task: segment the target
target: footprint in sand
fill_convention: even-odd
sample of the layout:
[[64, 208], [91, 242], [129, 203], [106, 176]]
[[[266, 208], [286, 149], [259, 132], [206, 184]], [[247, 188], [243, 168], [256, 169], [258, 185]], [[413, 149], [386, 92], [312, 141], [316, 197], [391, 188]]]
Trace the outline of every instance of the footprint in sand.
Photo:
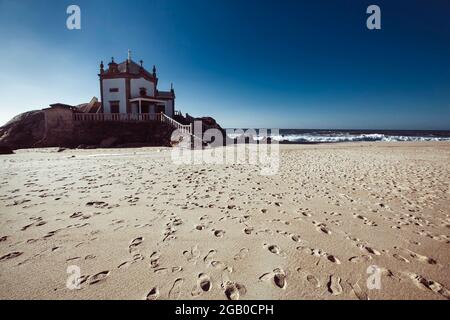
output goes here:
[[328, 227], [321, 225], [323, 226], [319, 226], [318, 225], [317, 230], [322, 232], [326, 234], [331, 234], [331, 230], [327, 228]]
[[224, 293], [228, 300], [239, 300], [240, 296], [245, 295], [247, 291], [246, 287], [240, 283], [234, 282], [230, 280], [229, 276], [232, 272], [233, 271], [231, 267], [226, 267], [223, 269], [222, 276], [222, 280], [221, 287], [224, 289]]
[[247, 248], [243, 248], [234, 256], [234, 260], [236, 260], [236, 261], [244, 259], [248, 254], [249, 253], [249, 249]]
[[320, 232], [322, 232], [326, 234], [331, 234], [331, 230], [323, 223], [315, 221], [312, 221], [313, 225], [317, 226], [316, 227], [316, 230]]
[[118, 269], [127, 268], [131, 265], [132, 262], [128, 261], [126, 261], [122, 263], [117, 267]]
[[192, 288], [191, 295], [191, 296], [196, 297], [200, 295], [204, 292], [209, 292], [207, 291], [211, 290], [212, 286], [211, 280], [209, 276], [201, 272], [198, 276], [197, 285]]
[[276, 268], [278, 269], [274, 269], [274, 275], [273, 279], [276, 286], [282, 289], [285, 289], [287, 285], [286, 276], [285, 272], [280, 268]]
[[89, 283], [90, 285], [98, 283], [104, 281], [109, 276], [110, 272], [111, 271], [103, 271], [96, 274], [91, 277], [89, 277]]
[[341, 264], [340, 260], [336, 257], [332, 255], [327, 255], [327, 259], [332, 262], [337, 264]]
[[226, 267], [224, 268], [223, 268], [221, 276], [222, 280], [222, 286], [227, 283], [230, 282], [232, 282], [229, 277], [233, 270], [231, 267]]
[[264, 281], [268, 281], [272, 280], [274, 285], [279, 288], [284, 289], [287, 287], [286, 273], [285, 273], [283, 269], [279, 268], [277, 268], [273, 270], [273, 272], [266, 273], [259, 277], [259, 280]]
[[326, 257], [328, 261], [333, 262], [331, 263], [341, 264], [340, 260], [335, 256], [328, 253], [319, 248], [310, 248], [302, 246], [300, 246], [295, 249], [302, 251], [306, 254], [307, 254], [320, 258]]
[[256, 231], [257, 236], [258, 235], [261, 234], [266, 235], [270, 235], [270, 236], [274, 234], [272, 230], [268, 229], [263, 229]]
[[313, 216], [309, 213], [305, 212], [301, 212], [301, 214], [305, 217], [310, 217]]
[[34, 223], [26, 225], [21, 228], [21, 231], [25, 231], [26, 230], [35, 224]]
[[183, 271], [183, 268], [178, 266], [174, 266], [176, 267], [172, 267], [172, 270], [171, 268], [172, 273], [177, 273]]
[[263, 246], [267, 248], [271, 253], [278, 255], [282, 257], [284, 257], [287, 255], [276, 245], [270, 245], [264, 244]]
[[0, 261], [4, 261], [18, 257], [22, 255], [24, 253], [22, 252], [14, 251], [16, 252], [12, 252], [5, 255], [1, 257], [0, 256]]
[[74, 213], [68, 217], [72, 218], [77, 218], [82, 216], [82, 212], [76, 212]]
[[144, 259], [144, 258], [142, 254], [138, 252], [138, 253], [133, 254], [132, 259], [133, 257], [133, 261], [140, 261]]
[[166, 274], [170, 271], [169, 270], [168, 268], [157, 268], [159, 269], [155, 269], [154, 272], [157, 274]]
[[221, 238], [224, 236], [225, 232], [224, 230], [215, 230], [214, 232], [214, 236]]
[[245, 295], [246, 291], [246, 287], [238, 283], [229, 282], [223, 285], [224, 291], [224, 293], [228, 300], [239, 300], [239, 299], [241, 295]]
[[223, 262], [219, 261], [212, 261], [211, 260], [210, 265], [213, 267], [217, 269], [223, 269], [225, 266]]
[[402, 256], [399, 254], [393, 254], [393, 257], [398, 260], [403, 262], [410, 263], [410, 261], [406, 258]]
[[159, 266], [159, 262], [160, 256], [159, 252], [155, 251], [150, 256], [150, 267], [153, 268], [157, 268]]
[[225, 295], [226, 296], [228, 300], [238, 300], [239, 298], [239, 292], [237, 288], [234, 284], [227, 284], [224, 291]]
[[152, 288], [149, 292], [146, 297], [146, 300], [154, 300], [158, 299], [159, 295], [160, 295], [158, 287], [153, 287], [155, 288]]
[[132, 255], [133, 259], [134, 262], [143, 260], [144, 258], [142, 254], [140, 253], [138, 248], [137, 248], [143, 241], [143, 237], [139, 237], [132, 240], [131, 241], [128, 248], [129, 248], [129, 253]]
[[268, 249], [271, 253], [278, 254], [281, 252], [278, 246], [276, 245], [270, 245], [269, 244]]
[[370, 253], [375, 255], [379, 256], [382, 254], [379, 251], [373, 248], [366, 246], [364, 246], [365, 250]]
[[129, 248], [130, 250], [131, 251], [141, 244], [143, 241], [143, 237], [138, 237], [134, 239], [130, 242]]
[[66, 262], [74, 261], [79, 259], [82, 257], [76, 256], [78, 257], [73, 257], [66, 259]]
[[93, 202], [88, 202], [87, 201], [86, 206], [94, 206], [96, 208], [104, 208], [108, 206], [108, 204], [104, 202], [100, 201], [91, 201]]
[[430, 264], [437, 264], [437, 261], [434, 259], [417, 253], [407, 249], [404, 249], [411, 257], [421, 262], [427, 263]]
[[195, 264], [197, 260], [200, 256], [200, 252], [197, 245], [196, 245], [187, 250], [183, 251], [183, 255], [187, 260], [188, 262], [192, 262]]
[[181, 291], [182, 286], [184, 282], [184, 279], [182, 278], [177, 278], [174, 282], [170, 290], [168, 295], [169, 299], [177, 300], [179, 298]]
[[53, 236], [59, 231], [62, 229], [57, 229], [59, 230], [55, 230], [48, 232], [45, 236], [44, 234], [43, 238], [49, 238]]
[[435, 281], [427, 279], [420, 275], [413, 273], [409, 272], [405, 272], [405, 273], [413, 282], [418, 288], [423, 289], [427, 289], [439, 294], [445, 298], [449, 300], [450, 300], [450, 291], [441, 284]]
[[209, 276], [205, 274], [201, 273], [198, 277], [198, 285], [204, 292], [208, 292], [212, 288], [212, 284]]
[[307, 282], [316, 288], [319, 288], [321, 285], [320, 280], [319, 282], [319, 278], [318, 280], [314, 275], [309, 274], [306, 276], [306, 280], [309, 281]]
[[379, 267], [379, 271], [381, 272], [381, 275], [388, 277], [397, 281], [401, 281], [401, 275], [400, 275], [397, 273], [395, 273], [391, 270], [383, 267]]
[[198, 285], [196, 285], [192, 288], [191, 292], [191, 296], [195, 298], [196, 297], [200, 296], [203, 292], [201, 288], [198, 287]]
[[340, 295], [342, 292], [341, 279], [340, 277], [333, 275], [331, 275], [329, 279], [328, 286], [328, 291], [333, 295]]
[[214, 256], [217, 252], [216, 250], [212, 249], [212, 251], [211, 249], [203, 259], [204, 263], [208, 265], [213, 261], [213, 254]]
[[353, 217], [359, 219], [363, 220], [363, 222], [365, 225], [372, 226], [377, 226], [377, 224], [373, 221], [369, 220], [368, 218], [363, 216], [359, 214], [354, 214]]
[[356, 256], [349, 258], [349, 261], [355, 263], [360, 263], [369, 261], [373, 258], [372, 257], [367, 255], [364, 255], [360, 256]]
[[84, 284], [90, 277], [90, 275], [82, 275], [79, 279], [78, 281], [79, 285]]
[[360, 300], [369, 300], [367, 293], [362, 290], [357, 282], [354, 284], [353, 284], [349, 281], [347, 281], [348, 284], [351, 288], [354, 295]]

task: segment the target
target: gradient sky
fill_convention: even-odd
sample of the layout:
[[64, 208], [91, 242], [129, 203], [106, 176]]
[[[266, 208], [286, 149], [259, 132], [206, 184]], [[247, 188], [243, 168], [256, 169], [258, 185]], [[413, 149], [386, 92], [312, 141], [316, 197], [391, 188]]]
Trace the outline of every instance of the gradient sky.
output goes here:
[[[126, 59], [127, 49], [131, 49], [134, 61], [144, 60], [145, 67], [157, 66], [161, 90], [167, 90], [173, 81], [177, 97], [176, 108], [196, 116], [211, 115], [226, 127], [406, 129], [450, 129], [450, 0], [415, 1], [345, 0], [326, 1], [198, 0], [145, 0], [141, 1], [97, 0], [0, 0], [0, 125], [21, 112], [45, 107], [54, 102], [77, 104], [89, 101], [92, 96], [99, 96], [98, 72], [100, 60], [108, 62], [113, 55], [118, 62]], [[366, 7], [371, 4], [380, 5], [382, 13], [382, 31], [371, 31], [366, 28]], [[81, 7], [82, 29], [70, 31], [66, 27], [66, 7], [74, 3]]]

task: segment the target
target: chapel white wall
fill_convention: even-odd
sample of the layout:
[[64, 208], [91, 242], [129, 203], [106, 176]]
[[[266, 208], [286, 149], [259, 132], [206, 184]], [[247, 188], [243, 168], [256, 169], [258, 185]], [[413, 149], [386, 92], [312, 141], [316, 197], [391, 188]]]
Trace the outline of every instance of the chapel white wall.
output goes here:
[[167, 100], [169, 101], [165, 101], [165, 114], [170, 117], [173, 118], [174, 114], [174, 107], [173, 100]]
[[154, 96], [154, 83], [143, 78], [139, 78], [137, 79], [131, 79], [130, 84], [130, 88], [131, 98], [135, 98], [140, 96], [140, 88], [146, 88], [148, 97], [149, 96]]
[[[126, 88], [125, 79], [103, 79], [103, 99], [104, 113], [111, 113], [110, 106], [110, 101], [119, 101], [120, 113], [126, 113]], [[118, 92], [110, 92], [110, 88], [118, 88]]]

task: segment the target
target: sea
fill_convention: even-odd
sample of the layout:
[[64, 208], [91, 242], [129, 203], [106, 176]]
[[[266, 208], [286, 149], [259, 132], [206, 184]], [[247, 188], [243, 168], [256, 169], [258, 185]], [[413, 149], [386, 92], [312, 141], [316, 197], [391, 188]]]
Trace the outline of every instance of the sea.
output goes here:
[[[269, 129], [267, 134], [261, 133], [257, 130], [258, 136], [253, 137], [254, 141], [269, 138], [287, 144], [307, 144], [328, 143], [351, 142], [361, 142], [365, 141], [374, 142], [381, 141], [385, 142], [408, 141], [450, 141], [450, 130], [367, 130], [361, 129], [349, 130], [311, 129], [279, 129], [278, 134], [272, 134]], [[231, 138], [236, 138], [240, 134], [227, 134]], [[242, 129], [245, 131], [248, 129]]]

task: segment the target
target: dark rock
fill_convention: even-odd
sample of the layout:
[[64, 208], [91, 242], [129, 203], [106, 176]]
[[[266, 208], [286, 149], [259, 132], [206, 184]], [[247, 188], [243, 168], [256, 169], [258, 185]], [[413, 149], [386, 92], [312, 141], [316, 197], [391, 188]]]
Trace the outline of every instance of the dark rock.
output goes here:
[[13, 150], [10, 148], [6, 146], [0, 146], [0, 155], [13, 154], [14, 154]]
[[0, 128], [0, 146], [8, 146], [13, 149], [28, 148], [34, 147], [44, 138], [45, 126], [44, 111], [31, 111], [20, 114], [12, 119], [7, 124]]
[[109, 137], [102, 140], [99, 145], [102, 148], [109, 148], [113, 146], [117, 140], [117, 138], [115, 137]]
[[60, 147], [59, 152], [63, 151], [63, 148], [73, 148], [88, 149], [100, 147], [105, 148], [128, 144], [135, 144], [149, 146], [170, 146], [170, 137], [174, 129], [166, 123], [156, 122], [132, 122], [100, 121], [71, 121], [72, 117], [72, 111], [68, 110], [41, 110], [22, 114], [16, 117], [4, 126], [0, 128], [0, 146], [7, 147], [14, 149], [44, 147]]
[[139, 148], [144, 147], [155, 146], [148, 143], [143, 142], [143, 143], [136, 142], [134, 143], [127, 143], [113, 146], [115, 147], [113, 148]]
[[[4, 126], [0, 128], [0, 146], [8, 147], [12, 149], [46, 147], [59, 147], [58, 153], [67, 148], [89, 149], [100, 147], [104, 148], [119, 147], [160, 146], [171, 146], [171, 139], [174, 128], [168, 124], [156, 121], [137, 122], [133, 121], [74, 121], [73, 114], [79, 111], [66, 108], [58, 108], [54, 107], [36, 111], [26, 112], [15, 117]], [[213, 127], [222, 130], [213, 118], [206, 117], [195, 119], [204, 122], [203, 130]]]
[[186, 114], [186, 120], [191, 123], [197, 121], [201, 121], [202, 123], [202, 131], [204, 132], [209, 129], [217, 129], [223, 133], [224, 134], [225, 134], [225, 130], [218, 124], [214, 118], [210, 117], [197, 117], [195, 118], [191, 116], [188, 114]]

